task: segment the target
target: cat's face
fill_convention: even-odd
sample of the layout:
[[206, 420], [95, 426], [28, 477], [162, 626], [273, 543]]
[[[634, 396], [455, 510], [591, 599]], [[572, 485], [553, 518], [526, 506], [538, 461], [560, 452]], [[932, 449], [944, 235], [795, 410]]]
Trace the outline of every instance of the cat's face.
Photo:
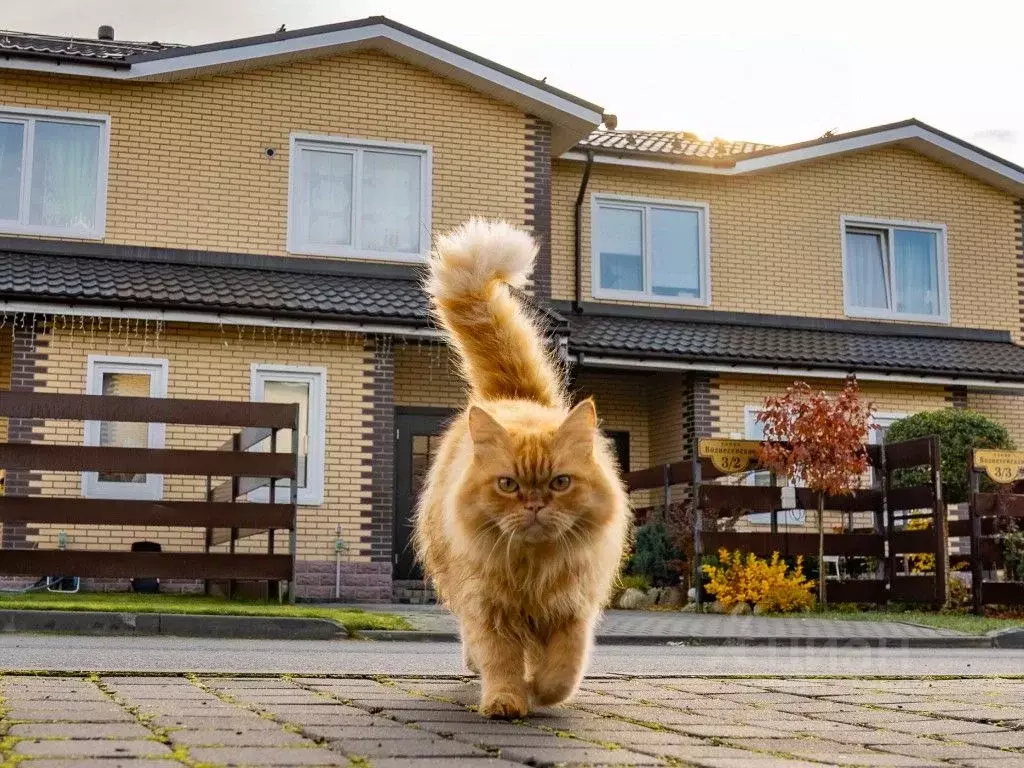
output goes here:
[[469, 426], [474, 452], [474, 461], [464, 486], [460, 512], [477, 531], [490, 531], [515, 542], [531, 544], [556, 541], [570, 545], [607, 518], [605, 480], [593, 458], [599, 437], [594, 404], [588, 400], [580, 404], [558, 425], [504, 426], [484, 410], [474, 407], [469, 412]]

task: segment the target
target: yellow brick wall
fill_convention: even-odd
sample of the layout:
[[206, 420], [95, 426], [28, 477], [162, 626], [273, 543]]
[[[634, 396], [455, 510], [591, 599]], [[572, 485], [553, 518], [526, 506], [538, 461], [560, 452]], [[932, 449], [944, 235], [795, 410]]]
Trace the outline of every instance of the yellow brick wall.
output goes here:
[[[350, 546], [351, 560], [368, 561], [368, 544], [360, 545], [360, 524], [369, 519], [369, 473], [362, 463], [371, 451], [369, 404], [364, 402], [372, 377], [372, 352], [366, 352], [362, 335], [311, 335], [281, 331], [276, 338], [272, 330], [234, 329], [189, 325], [170, 325], [157, 337], [155, 328], [127, 330], [86, 319], [84, 328], [76, 326], [73, 332], [59, 321], [41, 337], [47, 356], [44, 392], [84, 393], [88, 355], [159, 358], [168, 359], [168, 397], [177, 398], [249, 401], [252, 363], [325, 367], [327, 413], [324, 495], [323, 506], [299, 508], [298, 558], [320, 561], [333, 559], [337, 525]], [[154, 539], [170, 550], [201, 550], [204, 533], [199, 529], [76, 526], [67, 530], [71, 548], [126, 550], [133, 540]], [[165, 445], [169, 448], [215, 449], [230, 435], [231, 429], [167, 425]], [[80, 496], [82, 479], [79, 473], [45, 473], [35, 492], [43, 495]], [[203, 499], [206, 479], [166, 476], [164, 482], [165, 498]], [[42, 429], [45, 442], [81, 444], [84, 429], [81, 422], [47, 421]], [[58, 528], [44, 525], [36, 539], [45, 549], [55, 546]], [[246, 540], [241, 550], [264, 548], [265, 536]], [[287, 534], [279, 534], [277, 551], [287, 551]]]
[[683, 411], [684, 401], [684, 374], [670, 373], [663, 373], [653, 376], [649, 381], [649, 411], [650, 465], [678, 462], [684, 459], [684, 436]]
[[[285, 255], [290, 132], [303, 132], [430, 145], [433, 149], [433, 227], [438, 230], [454, 226], [473, 213], [524, 222], [526, 116], [522, 112], [432, 73], [374, 51], [222, 75], [162, 83], [123, 83], [0, 71], [0, 106], [16, 106], [108, 114], [112, 117], [106, 242]], [[264, 153], [267, 147], [278, 151], [271, 160]]]
[[628, 431], [630, 435], [630, 471], [646, 468], [650, 464], [651, 444], [650, 423], [648, 417], [650, 400], [646, 378], [637, 374], [583, 370], [576, 381], [576, 399], [593, 396], [602, 428], [609, 431]]
[[[711, 309], [837, 318], [844, 316], [840, 215], [851, 215], [947, 224], [952, 324], [962, 326], [1020, 331], [1015, 260], [1014, 198], [904, 148], [889, 148], [823, 160], [788, 169], [758, 175], [730, 177], [594, 165], [583, 210], [583, 299], [591, 300], [590, 194], [601, 193], [706, 202], [710, 205]], [[556, 160], [553, 170], [552, 209], [553, 293], [559, 299], [573, 299], [573, 209], [584, 164]]]
[[455, 356], [447, 346], [415, 342], [403, 342], [396, 339], [394, 349], [394, 403], [400, 407], [442, 407], [457, 409], [464, 407], [466, 400], [466, 388], [457, 371], [457, 362]]
[[1007, 429], [1016, 446], [1020, 448], [1024, 447], [1024, 395], [1014, 394], [1000, 394], [984, 392], [975, 392], [969, 390], [967, 396], [967, 407], [989, 416]]

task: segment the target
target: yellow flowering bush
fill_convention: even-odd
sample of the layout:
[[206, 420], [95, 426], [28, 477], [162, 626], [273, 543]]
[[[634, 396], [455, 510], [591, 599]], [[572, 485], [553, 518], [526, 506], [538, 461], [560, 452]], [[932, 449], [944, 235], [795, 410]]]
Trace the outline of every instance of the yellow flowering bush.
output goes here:
[[[914, 554], [909, 554], [907, 558], [909, 562], [911, 573], [918, 574], [924, 574], [933, 572], [935, 568], [935, 555], [930, 553], [916, 553]], [[907, 521], [904, 530], [911, 531], [929, 530], [932, 526], [932, 520], [923, 516], [913, 518]]]
[[814, 603], [813, 592], [816, 583], [807, 579], [802, 572], [802, 557], [798, 558], [794, 568], [789, 570], [776, 551], [768, 561], [751, 553], [744, 555], [740, 552], [719, 549], [719, 565], [704, 565], [702, 571], [711, 579], [705, 588], [728, 610], [742, 603], [756, 607], [763, 612], [789, 612], [810, 610]]

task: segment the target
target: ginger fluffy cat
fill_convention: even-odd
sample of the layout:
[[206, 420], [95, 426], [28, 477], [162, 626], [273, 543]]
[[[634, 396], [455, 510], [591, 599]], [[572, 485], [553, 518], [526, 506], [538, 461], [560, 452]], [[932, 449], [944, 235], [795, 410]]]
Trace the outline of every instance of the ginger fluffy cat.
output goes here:
[[628, 503], [609, 441], [599, 432], [595, 407], [589, 398], [570, 410], [559, 368], [550, 357], [536, 322], [510, 293], [508, 286], [522, 287], [531, 273], [537, 249], [530, 235], [507, 224], [474, 219], [438, 241], [431, 262], [427, 288], [437, 317], [458, 354], [470, 389], [468, 406], [449, 426], [424, 484], [417, 511], [415, 540], [418, 555], [440, 598], [458, 616], [466, 664], [482, 678], [480, 713], [486, 717], [514, 718], [526, 715], [532, 705], [546, 706], [564, 702], [574, 694], [587, 664], [595, 623], [616, 577], [630, 522]]

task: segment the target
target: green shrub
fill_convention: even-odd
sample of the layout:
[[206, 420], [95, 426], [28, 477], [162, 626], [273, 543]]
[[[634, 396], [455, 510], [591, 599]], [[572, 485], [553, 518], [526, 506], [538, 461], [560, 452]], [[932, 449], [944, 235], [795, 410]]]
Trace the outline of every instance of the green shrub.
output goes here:
[[638, 589], [642, 591], [647, 591], [651, 586], [649, 580], [644, 575], [630, 574], [620, 575], [618, 582], [618, 588], [620, 592], [629, 589]]
[[651, 520], [636, 530], [633, 551], [628, 570], [630, 574], [646, 577], [650, 585], [664, 585], [675, 581], [679, 574], [672, 569], [671, 562], [680, 559], [680, 553], [673, 543], [667, 528], [661, 520]]
[[[1014, 445], [1006, 429], [991, 419], [979, 413], [964, 409], [947, 408], [942, 410], [922, 412], [894, 422], [888, 429], [885, 439], [886, 443], [893, 443], [920, 437], [935, 435], [939, 437], [941, 456], [941, 472], [945, 502], [951, 504], [963, 503], [968, 499], [968, 470], [971, 452], [974, 448], [997, 449], [1013, 449]], [[900, 486], [929, 484], [931, 475], [926, 467], [907, 470], [901, 470], [895, 473], [895, 485]], [[983, 478], [983, 484], [990, 483]]]

